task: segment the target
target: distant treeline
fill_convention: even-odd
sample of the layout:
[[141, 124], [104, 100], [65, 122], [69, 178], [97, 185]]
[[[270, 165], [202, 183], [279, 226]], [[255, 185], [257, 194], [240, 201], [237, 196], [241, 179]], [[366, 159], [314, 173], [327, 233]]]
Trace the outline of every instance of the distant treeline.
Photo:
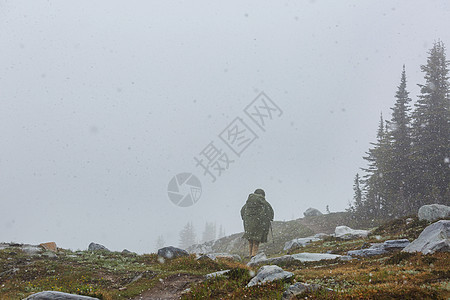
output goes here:
[[421, 70], [424, 74], [425, 84], [419, 84], [420, 92], [413, 108], [410, 104], [411, 100], [407, 87], [405, 66], [401, 75], [400, 84], [395, 95], [396, 102], [392, 108], [392, 119], [384, 121], [381, 115], [376, 140], [363, 158], [368, 162], [367, 168], [361, 168], [364, 172], [363, 176], [356, 174], [354, 181], [354, 200], [349, 209], [361, 218], [396, 217], [415, 214], [422, 205], [436, 203], [450, 205], [450, 106], [449, 61], [446, 60], [444, 44], [440, 41], [435, 43], [429, 53], [426, 65], [421, 65]]

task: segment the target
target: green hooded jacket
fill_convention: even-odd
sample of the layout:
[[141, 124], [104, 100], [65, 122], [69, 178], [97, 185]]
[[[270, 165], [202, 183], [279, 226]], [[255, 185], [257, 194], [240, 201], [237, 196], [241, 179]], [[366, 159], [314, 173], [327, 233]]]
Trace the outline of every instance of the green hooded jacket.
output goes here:
[[246, 203], [241, 210], [241, 218], [243, 219], [245, 234], [244, 232], [243, 238], [254, 241], [263, 242], [267, 242], [267, 237], [269, 232], [270, 224], [274, 217], [274, 212], [271, 206], [265, 199], [265, 197], [259, 194], [250, 194]]

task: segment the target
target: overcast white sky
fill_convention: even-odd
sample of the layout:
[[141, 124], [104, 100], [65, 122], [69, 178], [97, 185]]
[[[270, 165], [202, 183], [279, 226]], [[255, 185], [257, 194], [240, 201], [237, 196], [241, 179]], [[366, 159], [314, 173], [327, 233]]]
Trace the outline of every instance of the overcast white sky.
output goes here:
[[[438, 39], [450, 46], [450, 2], [445, 0], [401, 1], [225, 1], [0, 1], [0, 242], [38, 243], [52, 241], [65, 248], [85, 249], [92, 240], [114, 250], [127, 249], [141, 253], [154, 251], [156, 237], [161, 234], [168, 244], [178, 245], [178, 232], [189, 221], [193, 221], [200, 237], [206, 221], [222, 224], [228, 234], [243, 231], [239, 211], [249, 193], [262, 187], [275, 211], [276, 221], [302, 217], [306, 208], [315, 207], [324, 212], [327, 204], [331, 211], [343, 211], [352, 197], [353, 177], [364, 164], [362, 157], [375, 138], [380, 112], [389, 118], [402, 68], [405, 63], [410, 94], [414, 101], [419, 91], [416, 84], [424, 82], [419, 66], [426, 63], [427, 52]], [[245, 118], [244, 109], [262, 90], [284, 111], [281, 116], [268, 122], [265, 133], [253, 126], [258, 138], [237, 158], [217, 136], [237, 117]], [[203, 189], [201, 199], [194, 205], [183, 209], [168, 199], [167, 186], [172, 176], [182, 172], [191, 172], [200, 179]], [[194, 158], [212, 141], [236, 161], [213, 183], [195, 164]]]

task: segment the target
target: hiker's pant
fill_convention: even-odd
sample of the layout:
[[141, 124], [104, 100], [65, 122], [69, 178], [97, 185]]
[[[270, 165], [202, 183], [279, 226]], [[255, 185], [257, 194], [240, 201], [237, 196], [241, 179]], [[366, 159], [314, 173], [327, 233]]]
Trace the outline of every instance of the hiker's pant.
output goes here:
[[249, 240], [249, 247], [250, 257], [251, 257], [255, 256], [258, 252], [259, 246], [259, 242], [257, 241]]

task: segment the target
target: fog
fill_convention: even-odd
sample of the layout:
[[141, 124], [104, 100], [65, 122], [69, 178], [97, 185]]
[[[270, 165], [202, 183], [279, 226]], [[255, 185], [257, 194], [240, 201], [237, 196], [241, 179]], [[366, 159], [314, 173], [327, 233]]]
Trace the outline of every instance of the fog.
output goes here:
[[[85, 249], [92, 240], [118, 252], [125, 248], [140, 253], [154, 252], [157, 236], [163, 235], [167, 245], [178, 245], [179, 231], [191, 220], [200, 238], [206, 222], [215, 222], [229, 234], [243, 231], [239, 211], [250, 192], [262, 187], [275, 212], [275, 220], [288, 220], [302, 217], [306, 208], [313, 207], [324, 212], [328, 204], [330, 211], [344, 211], [353, 197], [353, 178], [365, 163], [362, 157], [375, 139], [380, 113], [389, 119], [402, 69], [405, 63], [410, 94], [414, 101], [419, 91], [417, 84], [425, 82], [419, 66], [426, 63], [427, 52], [438, 39], [449, 47], [450, 2], [446, 1], [247, 1], [75, 1], [2, 1], [0, 9], [0, 242], [37, 243], [55, 241], [60, 248]], [[201, 183], [201, 197], [192, 205], [183, 208], [169, 200], [168, 183], [179, 173], [192, 173]], [[213, 180], [195, 161], [211, 142], [233, 162]], [[240, 117], [254, 137], [249, 141], [243, 138], [238, 155], [219, 136]], [[275, 111], [265, 111], [264, 126], [260, 127], [245, 111], [262, 94]]]

